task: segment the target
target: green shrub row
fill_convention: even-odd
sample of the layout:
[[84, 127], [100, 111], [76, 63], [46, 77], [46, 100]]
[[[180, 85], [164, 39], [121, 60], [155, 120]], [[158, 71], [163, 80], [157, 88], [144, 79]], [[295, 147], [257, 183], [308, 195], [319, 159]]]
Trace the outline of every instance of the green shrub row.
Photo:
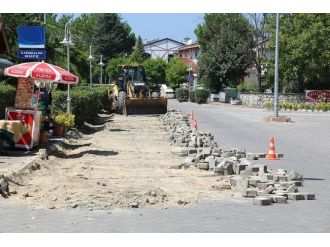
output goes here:
[[188, 101], [189, 91], [188, 89], [184, 88], [177, 88], [175, 92], [176, 93], [176, 97], [179, 102], [184, 102]]
[[209, 96], [209, 90], [205, 89], [196, 89], [194, 92], [194, 99], [196, 103], [201, 104], [206, 103]]
[[[75, 122], [76, 126], [81, 126], [85, 122], [89, 122], [103, 109], [108, 109], [107, 87], [105, 86], [99, 87], [76, 87], [71, 90], [71, 111], [75, 116]], [[67, 91], [61, 91], [57, 90], [52, 93], [53, 102], [52, 100], [52, 114], [57, 115], [66, 112], [67, 106]]]
[[[209, 96], [209, 90], [205, 89], [198, 89], [190, 91], [190, 101], [193, 102], [200, 104], [206, 103]], [[189, 98], [189, 90], [185, 88], [177, 88], [176, 91], [176, 97], [179, 102], [187, 102]]]
[[5, 116], [5, 108], [7, 107], [14, 106], [15, 96], [16, 92], [16, 88], [13, 86], [7, 85], [0, 83], [0, 119], [3, 119]]
[[[286, 102], [282, 103], [279, 103], [279, 109], [289, 110], [293, 110], [295, 111], [300, 110], [325, 111], [330, 111], [330, 103], [323, 103], [325, 102], [317, 103], [291, 103]], [[268, 110], [270, 110], [274, 108], [274, 104], [272, 103], [266, 103], [265, 106]]]

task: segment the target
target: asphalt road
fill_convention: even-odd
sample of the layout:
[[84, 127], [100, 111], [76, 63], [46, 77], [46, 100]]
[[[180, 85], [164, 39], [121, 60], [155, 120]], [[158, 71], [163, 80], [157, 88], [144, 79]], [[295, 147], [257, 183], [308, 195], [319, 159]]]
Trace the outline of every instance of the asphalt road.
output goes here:
[[250, 152], [267, 152], [270, 137], [274, 135], [277, 152], [285, 154], [284, 160], [268, 162], [263, 160], [257, 163], [267, 163], [270, 168], [283, 168], [295, 170], [303, 174], [305, 179], [304, 186], [301, 191], [316, 193], [317, 200], [311, 201], [291, 201], [286, 205], [274, 205], [263, 207], [253, 206], [251, 200], [246, 199], [238, 200], [221, 199], [210, 202], [205, 202], [186, 207], [162, 209], [132, 209], [114, 213], [102, 211], [98, 212], [85, 212], [78, 209], [69, 211], [55, 210], [37, 210], [11, 205], [0, 199], [0, 232], [285, 232], [330, 232], [330, 120], [330, 113], [284, 113], [292, 118], [295, 123], [266, 123], [262, 121], [262, 117], [272, 114], [269, 111], [224, 105], [199, 105], [188, 103], [179, 103], [175, 100], [169, 100], [169, 108], [182, 110], [187, 113], [193, 111], [198, 123], [199, 130], [213, 133], [220, 147], [225, 148], [237, 147]]

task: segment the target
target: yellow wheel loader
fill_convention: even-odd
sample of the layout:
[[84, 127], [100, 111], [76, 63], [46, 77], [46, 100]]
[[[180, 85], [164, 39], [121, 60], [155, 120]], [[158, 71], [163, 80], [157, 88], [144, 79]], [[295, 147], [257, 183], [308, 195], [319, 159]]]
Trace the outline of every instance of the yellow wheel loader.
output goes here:
[[147, 86], [147, 82], [143, 66], [137, 65], [121, 65], [117, 67], [117, 71], [119, 76], [115, 83], [110, 84], [108, 92], [109, 99], [110, 103], [110, 107], [112, 111], [117, 113], [126, 115], [147, 114], [165, 114], [167, 111], [167, 99], [160, 96], [160, 88], [156, 85], [149, 87]]

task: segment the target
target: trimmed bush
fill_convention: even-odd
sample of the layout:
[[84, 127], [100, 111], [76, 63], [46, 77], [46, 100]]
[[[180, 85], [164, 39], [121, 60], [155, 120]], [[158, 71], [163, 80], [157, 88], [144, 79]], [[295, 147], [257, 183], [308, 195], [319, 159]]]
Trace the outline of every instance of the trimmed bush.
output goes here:
[[190, 92], [190, 101], [192, 102], [196, 102], [195, 99], [195, 92], [196, 91], [192, 90]]
[[185, 88], [177, 88], [176, 91], [176, 97], [179, 102], [184, 102], [188, 101], [189, 90]]
[[[99, 87], [77, 87], [72, 90], [71, 97], [71, 110], [75, 117], [75, 122], [76, 126], [81, 126], [85, 122], [89, 122], [102, 110], [108, 108], [107, 95], [107, 86], [101, 86]], [[54, 91], [52, 95], [53, 96], [52, 109], [52, 115], [58, 115], [66, 112], [67, 106], [67, 91]]]
[[206, 103], [208, 99], [209, 95], [209, 90], [205, 89], [196, 89], [194, 92], [194, 98], [196, 103], [201, 104]]
[[12, 86], [3, 84], [0, 84], [0, 119], [4, 118], [5, 116], [5, 108], [7, 107], [14, 106], [16, 90], [16, 88]]

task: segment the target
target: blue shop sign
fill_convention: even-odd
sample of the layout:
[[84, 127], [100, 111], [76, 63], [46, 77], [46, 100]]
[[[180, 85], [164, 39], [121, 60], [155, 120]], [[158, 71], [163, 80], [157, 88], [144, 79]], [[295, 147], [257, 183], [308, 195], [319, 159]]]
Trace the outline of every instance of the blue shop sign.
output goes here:
[[43, 60], [46, 59], [46, 54], [45, 50], [19, 50], [18, 53], [18, 58], [23, 59], [39, 60]]
[[45, 47], [45, 26], [18, 26], [18, 42], [19, 48], [42, 49], [46, 48]]

